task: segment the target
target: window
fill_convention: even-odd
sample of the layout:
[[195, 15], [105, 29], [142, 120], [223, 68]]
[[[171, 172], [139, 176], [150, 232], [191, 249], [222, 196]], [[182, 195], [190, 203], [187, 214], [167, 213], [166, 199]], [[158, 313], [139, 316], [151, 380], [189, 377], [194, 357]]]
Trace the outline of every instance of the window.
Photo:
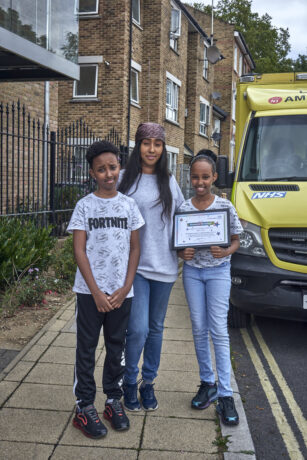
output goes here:
[[177, 163], [177, 157], [179, 153], [179, 148], [168, 145], [166, 145], [167, 155], [168, 164], [168, 168], [175, 177], [176, 177]]
[[179, 93], [179, 89], [181, 85], [181, 81], [168, 72], [166, 72], [167, 79], [166, 94], [166, 119], [171, 121], [178, 122], [178, 107]]
[[98, 0], [79, 0], [79, 6], [78, 13], [82, 15], [85, 14], [97, 14], [98, 12]]
[[132, 0], [132, 17], [134, 21], [138, 24], [140, 24], [140, 0]]
[[200, 98], [200, 126], [199, 133], [203, 135], [208, 136], [208, 129], [210, 118], [210, 106], [209, 102], [205, 99], [201, 97]]
[[141, 67], [139, 64], [132, 60], [131, 65], [131, 85], [130, 89], [131, 101], [137, 103], [139, 103], [139, 72], [141, 72]]
[[98, 69], [98, 64], [80, 64], [80, 80], [74, 82], [74, 86], [73, 95], [74, 98], [86, 98], [97, 97], [97, 91]]
[[232, 92], [232, 119], [235, 120], [236, 118], [236, 88], [234, 84]]
[[237, 45], [235, 45], [234, 50], [234, 60], [233, 67], [234, 65], [234, 69], [237, 73], [237, 51], [238, 53]]
[[170, 38], [170, 47], [176, 51], [178, 51], [178, 40], [180, 36], [181, 32], [181, 10], [180, 10], [173, 5], [172, 4], [171, 17]]
[[[214, 117], [214, 127], [212, 135], [213, 134], [220, 134], [221, 120], [218, 118]], [[214, 145], [218, 147], [220, 142], [219, 140], [214, 140]]]
[[203, 67], [203, 77], [206, 79], [208, 79], [208, 68], [209, 68], [207, 56], [207, 48], [205, 44], [204, 47], [204, 51], [203, 60], [204, 58]]
[[70, 181], [74, 183], [81, 183], [89, 179], [89, 167], [87, 162], [86, 157], [87, 150], [90, 144], [90, 140], [84, 140], [82, 139], [77, 141], [86, 144], [84, 145], [78, 145], [73, 147], [73, 153], [71, 157], [70, 177]]

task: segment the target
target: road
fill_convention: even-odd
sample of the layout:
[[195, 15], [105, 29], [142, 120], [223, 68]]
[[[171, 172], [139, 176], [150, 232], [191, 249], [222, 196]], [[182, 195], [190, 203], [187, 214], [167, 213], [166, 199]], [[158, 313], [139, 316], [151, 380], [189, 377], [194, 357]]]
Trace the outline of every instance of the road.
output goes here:
[[307, 459], [307, 323], [294, 322], [274, 319], [255, 317], [250, 327], [246, 329], [230, 329], [231, 347], [234, 362], [236, 378], [239, 387], [256, 451], [257, 460], [270, 460], [289, 459], [294, 460]]

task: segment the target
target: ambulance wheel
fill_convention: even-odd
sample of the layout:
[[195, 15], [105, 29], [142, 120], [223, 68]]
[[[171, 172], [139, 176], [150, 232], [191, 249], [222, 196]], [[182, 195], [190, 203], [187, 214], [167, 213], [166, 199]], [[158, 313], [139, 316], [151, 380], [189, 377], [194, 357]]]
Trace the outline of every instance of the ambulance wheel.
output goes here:
[[231, 328], [243, 328], [247, 327], [250, 323], [251, 317], [249, 313], [246, 313], [236, 307], [230, 302], [229, 310], [228, 315], [228, 323]]

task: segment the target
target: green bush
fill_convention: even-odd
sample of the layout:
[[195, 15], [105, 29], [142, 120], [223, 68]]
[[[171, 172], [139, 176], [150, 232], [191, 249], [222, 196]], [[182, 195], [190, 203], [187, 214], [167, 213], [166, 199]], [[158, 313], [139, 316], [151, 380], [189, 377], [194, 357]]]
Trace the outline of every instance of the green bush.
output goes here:
[[51, 230], [51, 226], [47, 228], [37, 228], [34, 222], [30, 220], [25, 221], [17, 218], [0, 218], [0, 290], [3, 290], [5, 286], [12, 283], [21, 276], [23, 272], [33, 266], [39, 269], [40, 271], [47, 270], [51, 259], [51, 251], [54, 247], [56, 239], [50, 236]]
[[77, 267], [74, 257], [73, 246], [73, 241], [72, 234], [66, 238], [64, 243], [62, 247], [56, 251], [52, 262], [52, 267], [55, 274], [55, 278], [62, 282], [66, 282], [68, 287], [71, 287], [73, 284]]

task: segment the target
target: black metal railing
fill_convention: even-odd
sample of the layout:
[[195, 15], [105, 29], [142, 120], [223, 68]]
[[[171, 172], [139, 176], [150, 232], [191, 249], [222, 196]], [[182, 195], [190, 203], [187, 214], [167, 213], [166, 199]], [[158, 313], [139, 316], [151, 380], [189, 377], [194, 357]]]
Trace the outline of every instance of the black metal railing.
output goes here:
[[[29, 218], [34, 219], [38, 225], [47, 225], [52, 222], [55, 234], [59, 236], [64, 234], [76, 201], [94, 189], [95, 185], [90, 178], [88, 165], [85, 154], [87, 149], [97, 138], [93, 132], [81, 118], [67, 127], [53, 131], [38, 120], [34, 120], [19, 103], [5, 104], [0, 103], [0, 214], [3, 216]], [[105, 138], [117, 145], [121, 153], [121, 164], [125, 165], [128, 155], [128, 149], [122, 145], [120, 136], [113, 128]]]

